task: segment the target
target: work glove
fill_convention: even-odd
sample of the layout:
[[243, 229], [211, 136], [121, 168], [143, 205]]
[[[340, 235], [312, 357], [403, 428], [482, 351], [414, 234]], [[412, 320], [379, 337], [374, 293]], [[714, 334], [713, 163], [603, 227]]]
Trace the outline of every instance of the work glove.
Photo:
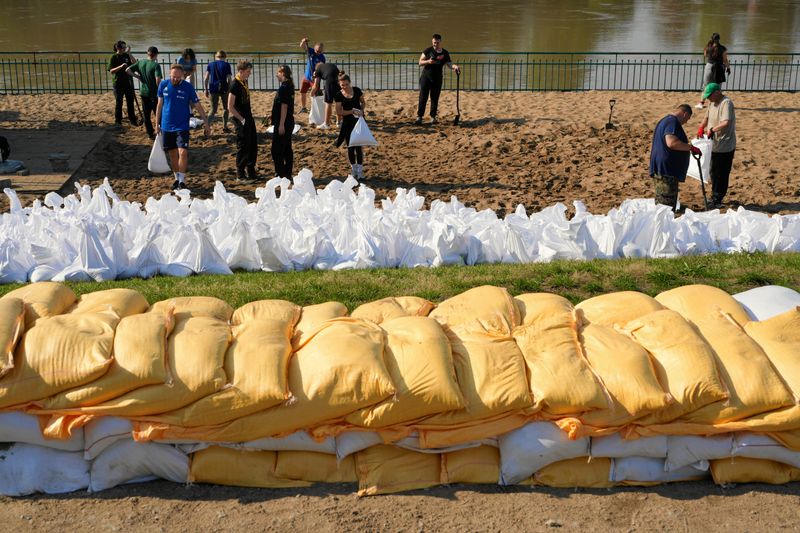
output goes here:
[[702, 156], [702, 151], [697, 147], [692, 145], [690, 148], [690, 152], [692, 155], [701, 156]]
[[700, 126], [697, 131], [697, 136], [698, 138], [702, 138], [704, 134], [704, 130], [703, 126]]

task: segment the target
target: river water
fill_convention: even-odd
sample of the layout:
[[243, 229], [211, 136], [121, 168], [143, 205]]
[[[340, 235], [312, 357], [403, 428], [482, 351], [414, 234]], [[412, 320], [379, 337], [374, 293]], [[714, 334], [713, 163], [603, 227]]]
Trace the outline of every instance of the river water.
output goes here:
[[428, 45], [433, 31], [444, 35], [444, 45], [452, 51], [547, 51], [696, 52], [702, 49], [712, 32], [718, 32], [731, 52], [783, 53], [800, 51], [800, 2], [785, 0], [616, 0], [440, 0], [436, 1], [338, 0], [301, 1], [293, 0], [202, 0], [188, 3], [171, 0], [0, 0], [0, 51], [111, 51], [112, 42], [123, 38], [137, 51], [154, 44], [162, 50], [177, 50], [189, 46], [200, 52], [222, 48], [235, 51], [293, 51], [303, 36], [325, 42], [328, 51], [419, 51]]

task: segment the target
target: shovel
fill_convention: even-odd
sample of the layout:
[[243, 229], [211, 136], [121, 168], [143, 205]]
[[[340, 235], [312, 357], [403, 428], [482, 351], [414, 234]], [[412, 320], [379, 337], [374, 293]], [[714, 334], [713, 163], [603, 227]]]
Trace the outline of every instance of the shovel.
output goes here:
[[614, 124], [613, 126], [612, 119], [613, 109], [616, 103], [616, 99], [610, 99], [609, 101], [609, 105], [610, 109], [608, 121], [605, 127], [607, 130], [612, 129], [614, 129]]
[[136, 124], [135, 124], [138, 128], [138, 126], [142, 126], [144, 123], [144, 117], [137, 97], [134, 93], [134, 97], [133, 97], [137, 111]]
[[706, 211], [710, 210], [709, 209], [709, 204], [707, 199], [705, 187], [704, 182], [704, 178], [702, 172], [702, 167], [700, 162], [701, 158], [701, 154], [692, 154], [692, 157], [696, 160], [698, 167], [699, 178], [700, 178], [701, 189], [704, 201], [704, 206]]
[[459, 125], [460, 119], [459, 93], [460, 91], [460, 72], [456, 71], [457, 81], [457, 87], [456, 91], [457, 101], [456, 103], [457, 107], [457, 113], [454, 119], [454, 125]]

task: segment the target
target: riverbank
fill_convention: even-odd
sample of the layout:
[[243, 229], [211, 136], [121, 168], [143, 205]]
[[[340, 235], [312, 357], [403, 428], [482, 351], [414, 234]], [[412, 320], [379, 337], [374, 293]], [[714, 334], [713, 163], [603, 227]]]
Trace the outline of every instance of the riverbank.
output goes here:
[[[416, 92], [367, 92], [368, 122], [380, 146], [366, 149], [365, 184], [374, 189], [378, 198], [393, 196], [395, 189], [414, 187], [430, 201], [455, 195], [467, 205], [508, 213], [521, 202], [530, 213], [558, 202], [584, 201], [591, 212], [606, 212], [627, 198], [652, 197], [653, 187], [647, 171], [654, 124], [680, 102], [695, 103], [697, 94], [650, 92], [525, 93], [464, 93], [461, 97], [461, 123], [454, 127], [455, 93], [443, 94], [439, 124], [414, 125]], [[172, 177], [150, 175], [146, 168], [151, 144], [143, 128], [113, 129], [113, 95], [0, 96], [0, 130], [48, 130], [53, 133], [106, 130], [72, 179], [95, 186], [108, 176], [116, 193], [123, 199], [141, 202], [169, 191]], [[730, 206], [775, 213], [800, 212], [800, 166], [793, 131], [800, 118], [800, 94], [781, 93], [729, 93], [737, 109], [738, 143], [727, 201]], [[223, 133], [221, 121], [213, 123], [212, 135], [206, 140], [199, 129], [192, 133], [188, 182], [194, 195], [209, 196], [217, 179], [230, 190], [253, 201], [256, 185], [239, 185], [234, 178], [235, 135]], [[344, 148], [334, 148], [335, 132], [324, 133], [306, 126], [307, 115], [298, 113], [295, 120], [304, 126], [294, 141], [295, 173], [305, 166], [313, 170], [317, 186], [345, 177], [350, 169]], [[698, 181], [690, 179], [681, 187], [680, 202], [693, 210], [703, 207]], [[259, 170], [264, 178], [273, 176], [267, 134], [259, 128]], [[272, 93], [253, 93], [255, 116], [264, 117], [271, 107]], [[692, 136], [705, 112], [697, 112], [685, 129]], [[610, 98], [616, 98], [612, 129], [606, 129]], [[7, 199], [1, 198], [0, 213], [8, 209]], [[61, 193], [74, 192], [74, 185], [67, 183]], [[32, 202], [34, 195], [22, 196], [23, 204]], [[51, 151], [44, 145], [40, 151], [44, 157]]]

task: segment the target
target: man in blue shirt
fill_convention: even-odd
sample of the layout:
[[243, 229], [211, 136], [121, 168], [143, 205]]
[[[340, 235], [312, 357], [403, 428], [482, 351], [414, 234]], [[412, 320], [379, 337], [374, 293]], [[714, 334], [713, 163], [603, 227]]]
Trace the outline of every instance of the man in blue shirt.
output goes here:
[[301, 104], [302, 108], [300, 112], [303, 113], [308, 112], [307, 105], [307, 94], [311, 88], [313, 83], [315, 69], [318, 63], [325, 63], [326, 59], [323, 52], [324, 48], [323, 43], [319, 42], [315, 43], [313, 48], [308, 46], [309, 40], [307, 36], [301, 40], [300, 46], [305, 50], [308, 57], [306, 67], [300, 89], [301, 97]]
[[209, 124], [205, 112], [193, 87], [190, 83], [184, 80], [184, 71], [181, 65], [173, 64], [170, 69], [170, 79], [162, 81], [158, 88], [158, 102], [156, 114], [157, 122], [157, 133], [162, 134], [162, 145], [170, 160], [170, 165], [175, 175], [175, 181], [172, 186], [173, 190], [188, 188], [185, 183], [185, 174], [188, 167], [188, 153], [191, 106], [197, 110], [204, 123], [204, 132], [207, 137], [210, 133]]
[[660, 120], [655, 129], [651, 150], [650, 168], [649, 172], [655, 183], [655, 197], [656, 203], [670, 206], [675, 212], [677, 205], [679, 183], [685, 181], [689, 163], [690, 154], [700, 154], [700, 150], [689, 143], [683, 127], [692, 116], [692, 107], [687, 104], [681, 104], [670, 114]]

